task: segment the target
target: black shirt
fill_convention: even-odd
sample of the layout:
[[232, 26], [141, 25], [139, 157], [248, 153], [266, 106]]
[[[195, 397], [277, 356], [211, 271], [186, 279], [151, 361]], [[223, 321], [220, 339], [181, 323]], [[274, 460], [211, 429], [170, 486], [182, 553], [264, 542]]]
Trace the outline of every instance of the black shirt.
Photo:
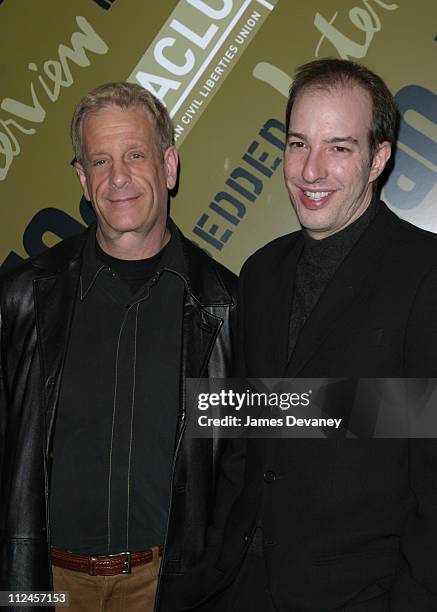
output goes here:
[[115, 260], [98, 249], [94, 235], [91, 231], [84, 250], [81, 277], [63, 375], [55, 430], [50, 502], [52, 545], [78, 553], [107, 554], [145, 549], [164, 541], [169, 501], [171, 473], [178, 416], [183, 310], [185, 285], [183, 271], [179, 269], [183, 260], [182, 247], [176, 232], [161, 254], [143, 262]]
[[165, 245], [162, 250], [153, 256], [146, 259], [138, 260], [123, 260], [113, 257], [102, 250], [96, 239], [95, 246], [97, 260], [101, 263], [105, 264], [109, 269], [117, 274], [121, 280], [128, 284], [132, 294], [134, 294], [142, 288], [145, 282], [151, 278], [158, 267], [159, 263], [169, 246], [170, 242]]
[[328, 237], [319, 240], [311, 238], [303, 229], [304, 245], [296, 270], [294, 286], [294, 294], [291, 309], [288, 353], [289, 359], [294, 350], [299, 334], [312, 311], [337, 270], [352, 248], [362, 235], [377, 213], [379, 202], [375, 197], [361, 216], [348, 226]]

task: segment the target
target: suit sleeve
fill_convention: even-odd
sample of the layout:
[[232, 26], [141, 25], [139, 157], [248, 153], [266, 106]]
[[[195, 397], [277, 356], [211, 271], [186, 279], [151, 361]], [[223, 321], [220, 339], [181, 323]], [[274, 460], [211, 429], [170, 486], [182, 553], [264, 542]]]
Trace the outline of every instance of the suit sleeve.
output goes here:
[[[409, 480], [414, 502], [401, 541], [402, 564], [399, 568], [391, 595], [391, 610], [398, 612], [429, 612], [437, 609], [437, 438], [409, 439]], [[434, 266], [424, 277], [419, 285], [411, 311], [405, 339], [405, 376], [415, 378], [437, 378], [437, 266]]]
[[[404, 357], [404, 377], [429, 378], [437, 377], [437, 262], [424, 276], [418, 286], [411, 309], [405, 336]], [[436, 242], [436, 253], [437, 251], [437, 240]]]

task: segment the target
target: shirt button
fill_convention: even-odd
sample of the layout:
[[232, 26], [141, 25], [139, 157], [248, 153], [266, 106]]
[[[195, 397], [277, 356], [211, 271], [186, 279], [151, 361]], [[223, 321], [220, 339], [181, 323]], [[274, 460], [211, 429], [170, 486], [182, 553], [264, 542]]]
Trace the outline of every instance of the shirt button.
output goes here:
[[265, 483], [269, 484], [275, 481], [276, 479], [276, 475], [274, 471], [270, 470], [269, 470], [265, 472], [263, 477], [265, 482]]

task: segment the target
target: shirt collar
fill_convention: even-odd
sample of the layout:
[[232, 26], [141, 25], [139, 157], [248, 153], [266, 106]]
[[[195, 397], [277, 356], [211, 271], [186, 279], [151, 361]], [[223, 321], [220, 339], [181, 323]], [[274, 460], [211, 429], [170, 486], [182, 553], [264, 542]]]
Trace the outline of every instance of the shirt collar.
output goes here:
[[[186, 285], [188, 285], [188, 268], [183, 247], [180, 233], [177, 227], [169, 217], [166, 223], [171, 235], [170, 240], [158, 265], [157, 272], [161, 273], [165, 271], [175, 273], [182, 277]], [[96, 253], [96, 226], [93, 226], [88, 233], [83, 252], [81, 273], [80, 280], [80, 299], [83, 300], [91, 289], [99, 275], [107, 266], [98, 260]]]
[[379, 204], [377, 199], [373, 197], [372, 201], [365, 211], [352, 223], [341, 230], [323, 239], [317, 240], [309, 236], [305, 229], [303, 233], [304, 241], [304, 249], [302, 254], [303, 260], [315, 266], [328, 268], [338, 266], [354, 245], [359, 240], [378, 212]]

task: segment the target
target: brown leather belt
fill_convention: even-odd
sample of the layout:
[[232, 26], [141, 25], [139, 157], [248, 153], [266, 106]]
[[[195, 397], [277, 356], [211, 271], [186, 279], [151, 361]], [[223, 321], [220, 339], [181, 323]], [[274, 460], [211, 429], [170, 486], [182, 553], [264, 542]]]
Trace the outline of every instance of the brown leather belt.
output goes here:
[[[126, 552], [117, 554], [105, 555], [85, 555], [72, 553], [52, 547], [51, 550], [51, 558], [52, 564], [58, 567], [79, 572], [87, 573], [92, 576], [109, 576], [130, 573], [132, 568], [149, 563], [153, 558], [153, 549], [149, 549], [141, 552]], [[158, 546], [158, 556], [162, 556], [162, 546]]]

